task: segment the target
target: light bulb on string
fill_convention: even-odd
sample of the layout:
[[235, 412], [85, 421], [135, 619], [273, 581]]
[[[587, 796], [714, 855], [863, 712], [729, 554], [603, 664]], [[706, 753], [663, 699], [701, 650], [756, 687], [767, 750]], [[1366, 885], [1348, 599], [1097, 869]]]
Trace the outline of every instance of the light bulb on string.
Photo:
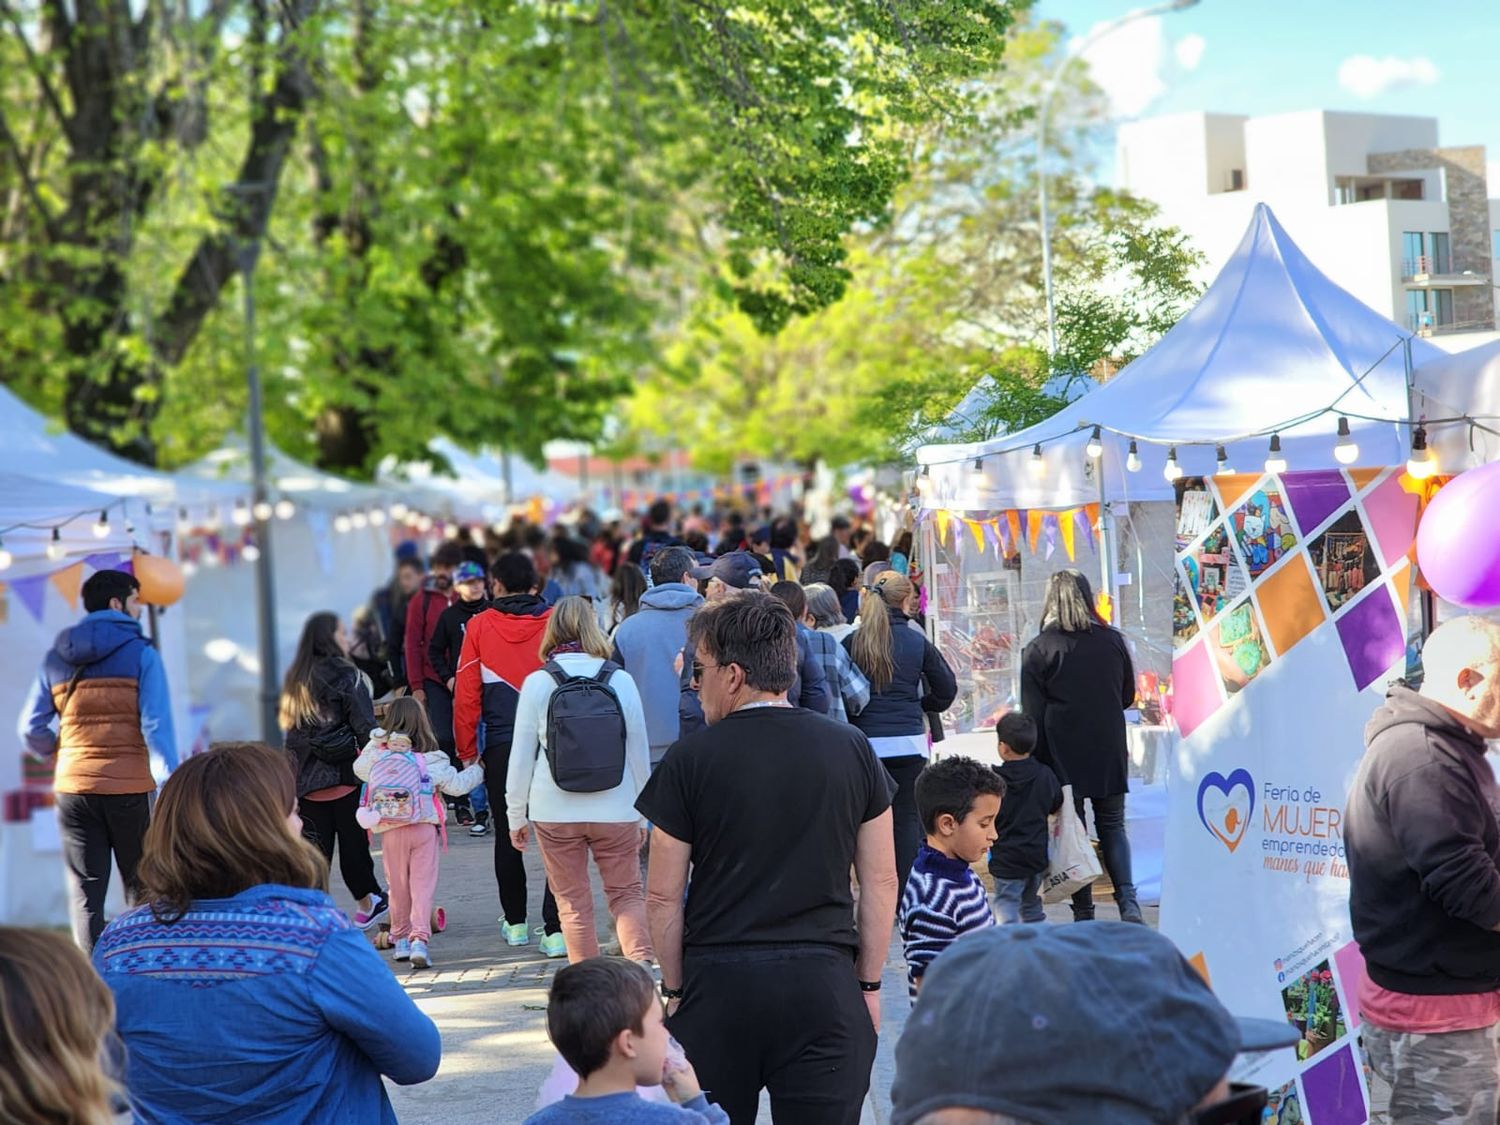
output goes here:
[[350, 517], [351, 526], [355, 529], [363, 529], [368, 526], [369, 521], [367, 513], [362, 509], [356, 509]]
[[973, 462], [970, 473], [970, 483], [976, 490], [984, 487], [986, 482], [984, 466], [982, 457], [976, 457]]
[[1101, 434], [1101, 426], [1094, 425], [1086, 450], [1087, 456], [1091, 459], [1096, 460], [1103, 456], [1103, 448]]
[[419, 516], [416, 525], [419, 531], [424, 535], [430, 533], [433, 529], [435, 521], [429, 516], [424, 514]]
[[211, 548], [204, 551], [202, 558], [202, 566], [209, 569], [217, 568], [220, 564], [220, 558], [216, 549]]
[[389, 509], [391, 518], [396, 521], [404, 521], [408, 515], [410, 510], [406, 504], [398, 501], [392, 504]]
[[267, 498], [261, 498], [255, 502], [252, 508], [252, 513], [256, 521], [266, 522], [272, 519], [274, 514], [274, 506]]
[[177, 523], [177, 533], [179, 537], [184, 537], [191, 533], [192, 528], [192, 524], [186, 507], [179, 508]]
[[232, 523], [237, 527], [245, 527], [252, 521], [251, 511], [243, 499], [236, 501], [231, 516]]
[[253, 540], [248, 540], [241, 549], [241, 555], [244, 560], [252, 563], [258, 561], [261, 556], [260, 550]]
[[13, 557], [10, 551], [4, 548], [3, 543], [0, 543], [0, 571], [6, 570], [12, 565]]
[[375, 507], [370, 510], [368, 516], [370, 525], [374, 527], [382, 527], [387, 521], [387, 514], [385, 509], [380, 507]]
[[1226, 476], [1233, 475], [1234, 471], [1229, 464], [1225, 447], [1221, 443], [1216, 446], [1216, 476]]
[[1031, 457], [1030, 466], [1032, 476], [1040, 478], [1046, 473], [1046, 462], [1042, 450], [1042, 444], [1038, 443], [1034, 445]]
[[1280, 435], [1274, 432], [1270, 439], [1268, 454], [1265, 464], [1266, 472], [1275, 475], [1285, 474], [1289, 465], [1283, 456]]
[[1337, 432], [1339, 440], [1334, 449], [1334, 457], [1341, 465], [1352, 465], [1359, 457], [1359, 448], [1352, 438], [1348, 418], [1341, 415], [1338, 420]]
[[107, 511], [101, 511], [98, 519], [93, 526], [93, 533], [96, 538], [102, 539], [106, 537], [110, 534], [111, 528]]
[[180, 566], [181, 571], [185, 579], [189, 579], [195, 576], [198, 571], [198, 565], [190, 559], [183, 561]]
[[1175, 482], [1183, 476], [1183, 471], [1178, 463], [1176, 446], [1169, 447], [1167, 460], [1163, 470], [1164, 478], [1170, 482]]
[[347, 513], [341, 512], [335, 516], [333, 523], [334, 530], [339, 533], [346, 533], [351, 530], [352, 522], [350, 517]]
[[207, 531], [216, 532], [222, 528], [222, 519], [220, 511], [217, 505], [210, 508], [206, 524]]
[[1417, 480], [1427, 480], [1437, 472], [1438, 466], [1428, 446], [1425, 425], [1419, 424], [1413, 431], [1412, 437], [1411, 454], [1407, 463], [1407, 473]]
[[293, 501], [284, 497], [274, 503], [274, 514], [277, 519], [284, 520], [292, 519], [296, 512], [296, 507]]
[[1134, 473], [1139, 472], [1142, 466], [1138, 451], [1138, 446], [1137, 441], [1133, 440], [1129, 442], [1126, 464], [1127, 471]]
[[53, 527], [50, 540], [45, 549], [46, 556], [49, 560], [56, 561], [62, 559], [66, 553], [66, 549], [61, 539], [59, 528]]

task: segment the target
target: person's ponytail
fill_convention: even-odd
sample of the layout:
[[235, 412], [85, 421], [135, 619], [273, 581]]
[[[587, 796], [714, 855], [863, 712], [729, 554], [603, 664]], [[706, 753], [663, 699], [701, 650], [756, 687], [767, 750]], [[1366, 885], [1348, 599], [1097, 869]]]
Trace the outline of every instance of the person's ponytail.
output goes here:
[[879, 574], [872, 585], [866, 589], [861, 598], [859, 623], [850, 641], [851, 657], [869, 681], [873, 692], [879, 693], [889, 686], [895, 675], [894, 645], [888, 607], [900, 608], [910, 596], [913, 588], [909, 580], [895, 571], [884, 571]]

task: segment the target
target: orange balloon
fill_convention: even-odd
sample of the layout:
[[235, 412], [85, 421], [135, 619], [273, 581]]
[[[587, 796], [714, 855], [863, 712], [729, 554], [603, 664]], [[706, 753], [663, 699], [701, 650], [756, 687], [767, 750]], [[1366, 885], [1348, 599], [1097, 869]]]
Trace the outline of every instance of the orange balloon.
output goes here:
[[185, 586], [185, 576], [177, 564], [163, 557], [137, 552], [133, 558], [133, 571], [140, 585], [140, 599], [142, 603], [160, 607], [173, 605], [182, 598]]

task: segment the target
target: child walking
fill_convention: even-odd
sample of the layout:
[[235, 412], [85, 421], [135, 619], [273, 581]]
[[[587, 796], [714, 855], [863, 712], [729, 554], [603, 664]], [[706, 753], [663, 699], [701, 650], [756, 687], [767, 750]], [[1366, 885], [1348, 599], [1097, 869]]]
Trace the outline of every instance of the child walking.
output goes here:
[[423, 705], [408, 696], [391, 701], [386, 715], [387, 729], [376, 728], [354, 764], [354, 774], [367, 784], [356, 819], [379, 836], [390, 897], [391, 932], [397, 961], [409, 961], [416, 968], [431, 967], [431, 921], [439, 870], [440, 827], [445, 817], [439, 793], [457, 797], [468, 793], [483, 780], [483, 768], [477, 762], [461, 772], [455, 769], [439, 746]]
[[995, 823], [1006, 787], [997, 770], [967, 757], [958, 756], [941, 759], [924, 768], [915, 781], [915, 800], [927, 841], [918, 850], [903, 893], [898, 921], [908, 968], [909, 995], [915, 1001], [924, 972], [946, 948], [964, 934], [995, 925], [983, 887], [970, 866], [981, 859], [996, 838]]
[[996, 729], [1002, 763], [998, 770], [1005, 783], [1006, 795], [996, 823], [998, 838], [991, 850], [988, 867], [994, 879], [994, 909], [1001, 924], [1045, 922], [1045, 913], [1038, 889], [1048, 865], [1048, 817], [1062, 807], [1062, 788], [1051, 768], [1031, 757], [1037, 741], [1037, 726], [1032, 717], [1013, 711], [1000, 718]]

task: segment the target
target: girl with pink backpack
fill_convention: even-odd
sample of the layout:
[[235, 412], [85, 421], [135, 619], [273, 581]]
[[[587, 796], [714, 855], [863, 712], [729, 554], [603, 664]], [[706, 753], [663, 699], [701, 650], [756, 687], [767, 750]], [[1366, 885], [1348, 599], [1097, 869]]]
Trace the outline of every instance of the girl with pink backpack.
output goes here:
[[431, 919], [439, 873], [439, 843], [444, 842], [446, 813], [439, 794], [462, 797], [483, 782], [483, 768], [478, 762], [459, 772], [440, 748], [423, 706], [408, 696], [391, 701], [386, 716], [387, 729], [376, 728], [352, 767], [356, 776], [366, 784], [355, 819], [380, 837], [390, 899], [391, 936], [397, 961], [410, 961], [415, 968], [430, 968]]

